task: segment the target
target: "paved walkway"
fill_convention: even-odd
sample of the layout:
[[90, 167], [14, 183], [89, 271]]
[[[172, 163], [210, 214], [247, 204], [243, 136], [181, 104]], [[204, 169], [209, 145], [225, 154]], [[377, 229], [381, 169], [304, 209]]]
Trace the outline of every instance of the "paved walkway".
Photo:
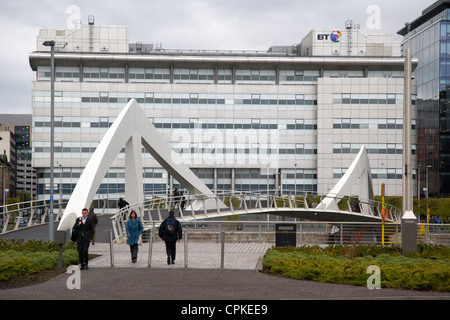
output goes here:
[[[309, 281], [302, 281], [264, 274], [258, 271], [263, 253], [272, 245], [267, 243], [225, 243], [224, 269], [220, 269], [220, 243], [204, 243], [188, 242], [188, 268], [184, 268], [184, 243], [177, 244], [177, 257], [175, 265], [167, 265], [164, 242], [158, 241], [153, 244], [151, 268], [148, 267], [148, 243], [144, 243], [139, 249], [138, 263], [131, 263], [129, 248], [126, 244], [114, 244], [114, 267], [111, 269], [110, 250], [110, 243], [98, 243], [90, 248], [90, 252], [102, 255], [90, 261], [90, 270], [79, 272], [80, 289], [72, 289], [68, 287], [76, 274], [71, 272], [63, 274], [48, 282], [21, 288], [0, 290], [0, 300], [101, 300], [182, 300], [176, 304], [172, 304], [171, 315], [180, 315], [180, 309], [197, 300], [309, 300], [362, 300], [382, 299], [387, 300], [422, 300], [439, 299], [450, 300], [450, 293], [426, 292], [387, 289], [373, 290], [363, 287], [320, 283]], [[202, 302], [196, 302], [199, 307]], [[157, 302], [153, 307], [158, 307]]]
[[[174, 316], [178, 316], [182, 307], [187, 307], [189, 303], [196, 306], [202, 306], [205, 302], [190, 302], [194, 300], [321, 300], [325, 299], [332, 300], [376, 299], [391, 300], [441, 299], [450, 300], [450, 293], [434, 292], [424, 292], [387, 289], [373, 290], [363, 287], [329, 284], [297, 280], [263, 274], [257, 271], [261, 268], [262, 256], [274, 243], [225, 243], [224, 268], [220, 269], [220, 244], [211, 242], [188, 242], [188, 269], [184, 266], [184, 242], [177, 243], [177, 257], [175, 265], [167, 265], [164, 242], [158, 240], [153, 244], [152, 251], [151, 268], [148, 267], [149, 243], [144, 243], [139, 249], [138, 262], [134, 264], [131, 261], [129, 246], [125, 244], [114, 244], [114, 267], [111, 269], [110, 246], [107, 242], [109, 222], [107, 217], [102, 217], [104, 232], [99, 232], [96, 245], [90, 246], [90, 252], [102, 255], [90, 261], [90, 270], [80, 272], [80, 289], [69, 289], [67, 285], [76, 273], [65, 273], [48, 282], [21, 288], [0, 290], [0, 300], [89, 300], [93, 299], [116, 300], [159, 300], [153, 306], [157, 308], [161, 306], [160, 300], [182, 300], [177, 304], [170, 303]], [[38, 227], [7, 235], [7, 237], [15, 237], [29, 239], [44, 239], [48, 233], [48, 227]], [[334, 315], [338, 310], [330, 309]]]
[[[255, 243], [226, 243], [224, 257], [224, 269], [251, 270], [255, 270], [262, 267], [257, 265], [261, 262], [264, 254], [272, 245], [268, 243]], [[220, 243], [206, 242], [189, 242], [187, 257], [188, 261], [187, 268], [204, 269], [212, 269], [221, 267], [221, 247]], [[144, 243], [139, 247], [138, 260], [135, 264], [131, 262], [130, 246], [123, 244], [113, 244], [114, 258], [114, 267], [127, 268], [148, 268], [148, 263], [149, 243]], [[176, 260], [174, 265], [168, 265], [165, 244], [159, 240], [154, 242], [152, 247], [151, 268], [185, 268], [185, 246], [183, 241], [177, 243]], [[111, 267], [110, 245], [106, 243], [99, 243], [90, 247], [90, 253], [101, 254], [102, 256], [95, 259], [90, 262], [90, 268], [96, 268]]]

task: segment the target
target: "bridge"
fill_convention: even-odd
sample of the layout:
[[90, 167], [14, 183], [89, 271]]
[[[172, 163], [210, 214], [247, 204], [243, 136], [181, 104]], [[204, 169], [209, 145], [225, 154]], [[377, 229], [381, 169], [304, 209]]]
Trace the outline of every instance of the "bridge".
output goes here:
[[[142, 145], [161, 166], [187, 190], [184, 209], [179, 210], [179, 218], [183, 222], [225, 217], [233, 215], [267, 214], [311, 220], [329, 221], [379, 222], [383, 221], [400, 223], [401, 210], [390, 206], [386, 207], [375, 201], [367, 149], [363, 146], [344, 175], [328, 194], [324, 195], [303, 194], [299, 195], [283, 193], [279, 190], [260, 192], [241, 192], [235, 191], [213, 192], [185, 165], [180, 157], [161, 136], [138, 103], [133, 98], [121, 112], [104, 136], [86, 166], [67, 204], [59, 203], [60, 209], [56, 219], [59, 223], [58, 230], [70, 230], [83, 208], [89, 207], [106, 173], [121, 150], [125, 145], [125, 197], [132, 206], [115, 214], [112, 218], [113, 229], [117, 239], [123, 237], [124, 224], [130, 209], [134, 209], [143, 221], [146, 228], [155, 227], [166, 217], [163, 211], [178, 205], [179, 199], [165, 194], [155, 194], [147, 200], [143, 191], [142, 170]], [[3, 208], [2, 220], [4, 232], [13, 211], [21, 212], [20, 204], [11, 211], [10, 207]], [[273, 168], [274, 164], [267, 159], [266, 168]], [[20, 212], [14, 229], [21, 224]], [[41, 223], [46, 220], [47, 208], [42, 216]], [[31, 209], [31, 222], [37, 207]], [[42, 200], [40, 207], [46, 208], [47, 202]]]
[[[197, 211], [193, 205], [198, 199], [197, 195], [188, 195], [184, 197], [185, 204], [184, 208], [180, 208], [181, 200], [179, 196], [155, 195], [150, 199], [139, 203], [134, 203], [119, 211], [111, 217], [114, 234], [116, 241], [120, 241], [126, 239], [125, 227], [131, 210], [135, 210], [143, 222], [144, 230], [156, 229], [167, 216], [169, 209], [173, 209], [178, 220], [183, 223], [226, 218], [231, 216], [265, 214], [315, 221], [340, 222], [383, 222], [383, 204], [378, 201], [353, 197], [335, 195], [332, 199], [332, 203], [336, 209], [330, 209], [324, 204], [329, 204], [330, 194], [323, 196], [309, 194], [295, 195], [291, 193], [287, 194], [270, 194], [258, 192], [216, 192], [205, 199], [214, 200], [216, 207], [203, 207]], [[385, 222], [392, 223], [400, 223], [401, 212], [399, 208], [385, 204], [386, 212]], [[227, 205], [225, 207], [221, 206], [221, 202]]]

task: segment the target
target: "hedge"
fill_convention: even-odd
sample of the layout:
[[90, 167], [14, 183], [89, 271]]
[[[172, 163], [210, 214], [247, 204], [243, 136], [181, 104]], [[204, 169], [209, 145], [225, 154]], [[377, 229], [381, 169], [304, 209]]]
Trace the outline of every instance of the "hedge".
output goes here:
[[[448, 253], [448, 249], [428, 246], [429, 251], [425, 250], [412, 257], [406, 257], [399, 254], [397, 248], [387, 248], [387, 253], [383, 253], [383, 247], [371, 246], [360, 246], [360, 253], [368, 253], [367, 255], [350, 258], [348, 254], [339, 256], [339, 250], [345, 251], [345, 247], [334, 246], [322, 248], [313, 246], [308, 248], [304, 247], [296, 248], [274, 248], [267, 251], [264, 257], [263, 266], [265, 271], [300, 280], [308, 280], [329, 283], [366, 286], [368, 277], [367, 268], [372, 265], [379, 266], [381, 273], [381, 287], [415, 290], [427, 290], [450, 291], [450, 261]], [[376, 254], [370, 256], [371, 251]], [[367, 247], [374, 247], [373, 250]]]
[[[21, 239], [17, 240], [0, 239], [0, 281], [8, 281], [16, 276], [33, 274], [45, 270], [55, 269], [58, 264], [58, 245], [51, 242], [45, 242], [41, 240], [31, 240], [26, 242]], [[73, 244], [70, 243], [64, 246], [63, 257], [63, 265], [66, 266], [78, 263], [78, 253]]]

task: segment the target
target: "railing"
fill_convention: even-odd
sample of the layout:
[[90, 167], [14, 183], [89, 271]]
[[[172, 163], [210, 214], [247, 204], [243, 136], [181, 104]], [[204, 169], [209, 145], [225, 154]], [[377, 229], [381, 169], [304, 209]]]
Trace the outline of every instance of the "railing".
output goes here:
[[[174, 196], [169, 196], [161, 191], [144, 194], [145, 202], [133, 204], [123, 210], [118, 212], [112, 216], [112, 220], [115, 239], [119, 239], [124, 237], [126, 222], [131, 209], [136, 210], [140, 215], [146, 229], [152, 228], [154, 224], [158, 225], [165, 217], [169, 208], [176, 208], [180, 215], [179, 219], [184, 222], [224, 217], [232, 215], [252, 213], [265, 213], [279, 211], [327, 212], [319, 206], [326, 197], [310, 194], [299, 195], [271, 193], [263, 192], [239, 192], [223, 191], [205, 196], [185, 195], [184, 210], [179, 210], [182, 198]], [[0, 234], [47, 223], [50, 204], [49, 200], [33, 200], [33, 201], [10, 204], [5, 206], [0, 206]], [[381, 219], [382, 204], [376, 201], [359, 199], [352, 197], [337, 196], [333, 199], [338, 209], [335, 213], [347, 213]], [[61, 218], [68, 199], [55, 199], [54, 204], [54, 221], [58, 222]], [[108, 201], [117, 201], [120, 195], [110, 195], [106, 197], [102, 195], [97, 195], [95, 200], [103, 201], [103, 208], [95, 210], [97, 214], [104, 214], [107, 209]], [[387, 205], [387, 215], [388, 221], [400, 223], [401, 211], [397, 208]], [[193, 210], [194, 199], [205, 204], [207, 200], [213, 203], [212, 208], [207, 209], [204, 205], [202, 210]], [[218, 204], [225, 203], [225, 207]]]
[[[112, 220], [114, 234], [116, 241], [124, 241], [126, 224], [131, 210], [135, 210], [141, 218], [145, 229], [155, 228], [163, 221], [169, 208], [175, 208], [179, 214], [178, 219], [182, 222], [217, 218], [240, 214], [271, 213], [290, 211], [295, 212], [314, 212], [319, 214], [323, 212], [330, 212], [351, 214], [364, 217], [369, 217], [381, 222], [382, 218], [382, 206], [381, 202], [342, 196], [337, 196], [331, 199], [335, 202], [336, 211], [324, 209], [321, 205], [326, 196], [321, 196], [309, 194], [302, 195], [282, 194], [270, 194], [258, 192], [228, 192], [205, 195], [185, 195], [183, 200], [180, 196], [168, 196], [164, 194], [155, 194], [149, 199], [141, 203], [132, 204], [113, 215]], [[400, 223], [401, 211], [397, 208], [386, 204], [387, 221], [396, 223]], [[194, 201], [203, 202], [203, 208], [199, 210], [194, 209]], [[207, 209], [206, 201], [214, 204]], [[220, 206], [223, 202], [226, 206]]]
[[[35, 225], [40, 225], [46, 223], [48, 220], [48, 216], [50, 204], [49, 200], [35, 200], [31, 201], [9, 204], [4, 206], [0, 206], [0, 234]], [[61, 218], [63, 202], [55, 201], [54, 204], [54, 221], [58, 221]]]
[[[368, 244], [383, 245], [392, 245], [401, 244], [401, 225], [396, 223], [366, 222], [326, 222], [296, 221], [292, 218], [291, 220], [259, 221], [219, 221], [211, 220], [203, 221], [181, 222], [184, 232], [188, 234], [190, 242], [216, 242], [220, 244], [222, 235], [226, 234], [226, 242], [262, 242], [275, 244], [277, 236], [276, 224], [295, 224], [296, 240], [296, 246], [307, 245], [363, 245]], [[450, 245], [450, 224], [419, 224], [418, 231], [418, 243]], [[151, 234], [153, 241], [157, 240], [158, 229], [155, 222], [155, 227], [147, 230], [144, 234], [143, 241], [147, 242]]]
[[[19, 230], [25, 228], [36, 226], [48, 223], [50, 204], [50, 200], [35, 200], [31, 201], [8, 204], [0, 207], [0, 234]], [[53, 206], [54, 222], [58, 222], [62, 216], [69, 199], [54, 199]], [[97, 214], [105, 214], [108, 200], [112, 200], [99, 195], [98, 194], [94, 200], [98, 200], [103, 203], [103, 207], [96, 211]], [[119, 195], [108, 195], [111, 197], [115, 197], [115, 203], [119, 199]], [[116, 209], [113, 211], [117, 211], [117, 207]]]

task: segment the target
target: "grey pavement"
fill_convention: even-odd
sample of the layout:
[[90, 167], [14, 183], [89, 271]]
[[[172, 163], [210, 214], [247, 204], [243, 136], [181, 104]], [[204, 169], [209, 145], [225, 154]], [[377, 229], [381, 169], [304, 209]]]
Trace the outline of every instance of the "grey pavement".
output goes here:
[[[185, 253], [187, 256], [187, 267], [198, 269], [212, 269], [221, 267], [221, 247], [220, 243], [210, 242], [187, 242], [187, 253], [186, 254], [184, 241], [176, 244], [176, 260], [174, 265], [168, 265], [165, 244], [161, 240], [157, 240], [152, 245], [152, 252], [150, 266], [154, 268], [185, 268]], [[226, 243], [224, 255], [224, 269], [247, 270], [255, 270], [261, 267], [261, 263], [263, 255], [273, 245], [269, 243], [262, 243], [249, 242], [245, 243]], [[139, 248], [137, 263], [131, 263], [130, 247], [124, 243], [122, 244], [113, 244], [113, 255], [114, 267], [123, 268], [148, 268], [149, 262], [149, 243], [144, 243]], [[90, 246], [90, 253], [102, 255], [90, 262], [90, 268], [100, 268], [111, 267], [110, 243], [98, 243]]]
[[[450, 300], [450, 293], [384, 289], [370, 289], [363, 287], [329, 284], [291, 279], [265, 274], [260, 271], [263, 254], [274, 244], [250, 242], [225, 243], [224, 268], [220, 268], [221, 258], [221, 248], [219, 243], [188, 241], [188, 252], [187, 268], [185, 268], [184, 251], [184, 242], [177, 243], [177, 256], [175, 265], [167, 265], [164, 243], [158, 239], [152, 246], [151, 267], [148, 266], [149, 242], [139, 247], [138, 263], [132, 263], [128, 244], [113, 244], [114, 260], [114, 267], [111, 267], [110, 244], [106, 242], [109, 224], [105, 222], [103, 232], [98, 228], [97, 243], [90, 246], [90, 253], [101, 255], [90, 261], [90, 270], [78, 270], [80, 289], [68, 289], [68, 283], [73, 280], [77, 273], [68, 272], [44, 283], [18, 288], [0, 290], [0, 300], [88, 300], [92, 299], [105, 300], [180, 300], [184, 301], [199, 300], [370, 300]], [[19, 237], [29, 239], [45, 239], [48, 228], [38, 227], [7, 235], [10, 237]]]
[[220, 246], [216, 243], [188, 243], [188, 269], [184, 265], [184, 243], [177, 244], [177, 257], [175, 265], [167, 265], [164, 245], [161, 241], [153, 243], [152, 254], [152, 265], [148, 268], [148, 244], [144, 243], [139, 249], [138, 263], [131, 263], [129, 248], [126, 244], [114, 244], [114, 267], [111, 267], [109, 243], [98, 243], [90, 248], [90, 252], [102, 255], [90, 261], [90, 269], [78, 272], [80, 289], [69, 289], [68, 284], [73, 280], [76, 273], [69, 272], [61, 275], [47, 282], [26, 287], [0, 290], [0, 300], [88, 300], [92, 299], [103, 300], [197, 300], [364, 300], [450, 300], [450, 293], [384, 289], [370, 289], [363, 287], [329, 284], [297, 280], [265, 274], [259, 271], [261, 258], [270, 244], [264, 243], [230, 243], [225, 245], [224, 268], [220, 268]]

